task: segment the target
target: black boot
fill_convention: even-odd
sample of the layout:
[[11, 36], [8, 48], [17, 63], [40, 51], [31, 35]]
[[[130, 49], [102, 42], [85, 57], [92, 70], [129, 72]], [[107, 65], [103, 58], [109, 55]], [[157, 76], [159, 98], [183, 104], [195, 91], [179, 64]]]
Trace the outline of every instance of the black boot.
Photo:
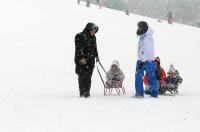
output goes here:
[[91, 92], [88, 91], [84, 92], [84, 96], [83, 94], [84, 98], [86, 98], [90, 97], [90, 93]]
[[150, 94], [149, 90], [145, 89], [145, 91], [144, 91], [146, 95], [149, 95]]
[[83, 97], [84, 96], [84, 92], [82, 91], [80, 91], [80, 97]]

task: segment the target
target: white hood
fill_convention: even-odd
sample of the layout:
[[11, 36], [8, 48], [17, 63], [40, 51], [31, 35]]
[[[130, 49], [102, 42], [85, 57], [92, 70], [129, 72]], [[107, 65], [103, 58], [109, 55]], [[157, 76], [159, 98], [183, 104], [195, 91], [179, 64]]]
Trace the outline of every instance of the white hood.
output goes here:
[[111, 67], [113, 65], [117, 65], [119, 69], [120, 67], [120, 65], [118, 61], [116, 60], [113, 61]]

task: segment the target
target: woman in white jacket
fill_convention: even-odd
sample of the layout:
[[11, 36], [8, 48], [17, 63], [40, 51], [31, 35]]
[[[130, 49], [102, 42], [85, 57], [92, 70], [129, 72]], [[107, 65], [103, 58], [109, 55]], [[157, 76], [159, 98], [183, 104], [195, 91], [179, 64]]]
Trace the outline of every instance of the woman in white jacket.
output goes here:
[[154, 65], [155, 65], [154, 41], [152, 35], [153, 35], [153, 31], [152, 30], [145, 21], [140, 21], [142, 22], [138, 22], [138, 25], [137, 36], [139, 36], [138, 50], [137, 55], [138, 56], [137, 60], [135, 78], [135, 88], [136, 92], [135, 97], [139, 98], [144, 96], [143, 80], [142, 79], [145, 71], [147, 74], [149, 82], [148, 81], [149, 86], [150, 96], [155, 97], [159, 96], [158, 95], [158, 90], [157, 81], [156, 81]]

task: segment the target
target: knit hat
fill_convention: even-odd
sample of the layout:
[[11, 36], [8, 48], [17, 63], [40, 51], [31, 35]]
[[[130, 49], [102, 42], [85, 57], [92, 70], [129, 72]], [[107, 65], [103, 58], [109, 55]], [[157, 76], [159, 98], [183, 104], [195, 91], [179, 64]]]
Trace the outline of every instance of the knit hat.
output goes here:
[[176, 69], [175, 69], [173, 64], [171, 64], [169, 69], [168, 72], [168, 73], [172, 72], [175, 73], [176, 71]]
[[113, 61], [111, 66], [114, 65], [116, 65], [119, 69], [120, 65], [119, 62], [116, 60]]
[[155, 60], [160, 66], [160, 59], [161, 58], [157, 57], [156, 56]]
[[137, 27], [138, 25], [138, 29], [136, 33], [136, 34], [140, 36], [141, 35], [142, 35], [147, 32], [148, 28], [148, 26], [147, 22], [143, 21], [139, 21], [141, 22], [138, 22]]

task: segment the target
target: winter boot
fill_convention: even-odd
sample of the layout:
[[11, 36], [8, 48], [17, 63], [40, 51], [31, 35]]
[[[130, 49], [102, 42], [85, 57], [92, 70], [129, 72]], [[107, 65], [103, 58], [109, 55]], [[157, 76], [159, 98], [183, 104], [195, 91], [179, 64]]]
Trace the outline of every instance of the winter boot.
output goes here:
[[134, 98], [144, 98], [144, 96], [135, 94], [133, 97]]
[[82, 91], [80, 91], [80, 97], [83, 97], [84, 96], [84, 92]]
[[90, 93], [91, 92], [87, 91], [85, 93], [84, 91], [83, 97], [86, 98], [90, 97]]

